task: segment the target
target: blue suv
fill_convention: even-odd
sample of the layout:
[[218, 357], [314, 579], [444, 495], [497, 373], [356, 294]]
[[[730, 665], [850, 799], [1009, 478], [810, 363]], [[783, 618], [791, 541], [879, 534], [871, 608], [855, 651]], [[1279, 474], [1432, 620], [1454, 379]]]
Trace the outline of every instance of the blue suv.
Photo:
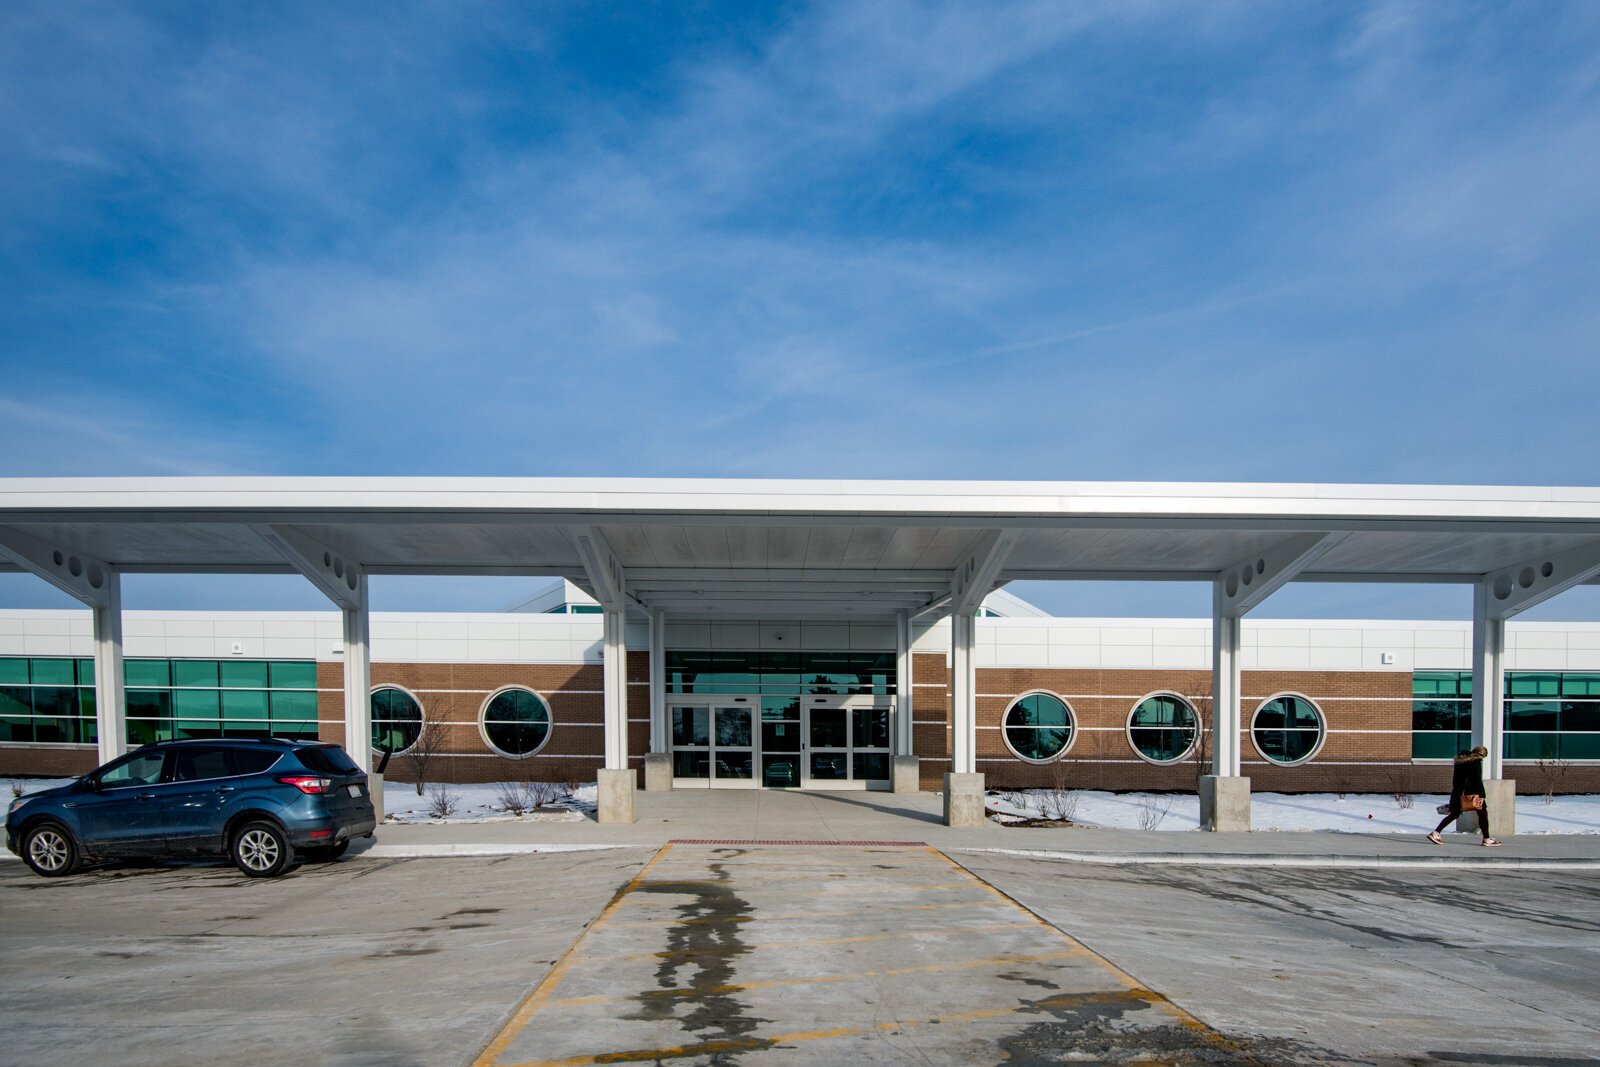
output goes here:
[[253, 878], [278, 876], [292, 864], [297, 851], [311, 862], [330, 862], [343, 854], [352, 838], [371, 835], [376, 824], [366, 776], [338, 745], [273, 739], [223, 739], [163, 742], [146, 745], [99, 768], [68, 785], [18, 797], [11, 802], [5, 821], [6, 845], [42, 877], [68, 876], [86, 861], [112, 858], [227, 854], [240, 871]]

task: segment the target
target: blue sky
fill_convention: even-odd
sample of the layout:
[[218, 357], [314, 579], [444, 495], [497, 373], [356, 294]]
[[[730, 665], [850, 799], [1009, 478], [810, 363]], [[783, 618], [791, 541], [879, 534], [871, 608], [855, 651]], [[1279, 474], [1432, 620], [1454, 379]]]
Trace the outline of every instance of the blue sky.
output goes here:
[[[1600, 5], [1589, 3], [849, 3], [4, 4], [0, 14], [0, 343], [0, 474], [419, 474], [1238, 480], [1596, 484], [1600, 371]], [[1303, 593], [1327, 610], [1457, 613], [1460, 591]], [[1199, 593], [1055, 591], [1058, 610], [1204, 611]], [[415, 599], [425, 606], [515, 598], [455, 587]], [[171, 581], [149, 595], [181, 601], [204, 591]], [[34, 595], [0, 582], [0, 602]]]

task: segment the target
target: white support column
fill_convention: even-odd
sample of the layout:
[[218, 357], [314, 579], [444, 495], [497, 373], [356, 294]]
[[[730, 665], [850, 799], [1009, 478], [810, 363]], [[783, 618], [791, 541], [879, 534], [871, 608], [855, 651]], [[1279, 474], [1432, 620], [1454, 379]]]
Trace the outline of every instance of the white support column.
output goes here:
[[93, 630], [95, 646], [95, 689], [98, 753], [100, 763], [108, 762], [127, 751], [123, 629], [120, 592], [120, 574], [111, 569], [106, 573], [103, 602], [93, 607]]
[[604, 738], [604, 767], [609, 770], [627, 770], [627, 717], [626, 614], [625, 609], [606, 607], [603, 612], [604, 626], [603, 672]]
[[1488, 580], [1484, 578], [1475, 584], [1472, 665], [1472, 739], [1474, 746], [1482, 745], [1488, 750], [1483, 769], [1485, 780], [1503, 778], [1504, 657], [1506, 621], [1492, 610], [1492, 593]]
[[976, 735], [974, 645], [975, 641], [975, 616], [968, 614], [951, 616], [951, 653], [952, 751], [951, 772], [957, 774], [975, 774], [976, 764], [975, 751]]
[[915, 753], [913, 724], [914, 710], [914, 690], [911, 647], [912, 639], [912, 620], [909, 612], [899, 612], [896, 618], [896, 688], [894, 744], [892, 760], [892, 788], [895, 793], [920, 792], [920, 761]]
[[649, 673], [650, 741], [649, 752], [654, 753], [664, 753], [668, 751], [668, 726], [666, 721], [665, 614], [662, 609], [652, 609], [649, 613]]
[[[253, 525], [252, 529], [342, 611], [345, 749], [355, 763], [371, 777], [374, 769], [371, 736], [371, 670], [368, 578], [363, 566], [296, 528], [282, 525]], [[375, 792], [382, 784], [375, 783]]]
[[1214, 614], [1212, 621], [1213, 654], [1212, 659], [1212, 773], [1219, 777], [1235, 777], [1241, 774], [1241, 672], [1240, 659], [1242, 620], [1238, 615]]
[[1588, 542], [1558, 552], [1541, 555], [1483, 575], [1474, 587], [1472, 734], [1473, 744], [1488, 750], [1483, 769], [1491, 828], [1496, 837], [1510, 837], [1516, 832], [1515, 781], [1504, 778], [1504, 654], [1508, 619], [1600, 574], [1600, 542]]
[[896, 735], [895, 752], [900, 755], [913, 755], [913, 737], [914, 689], [911, 646], [912, 640], [912, 628], [910, 614], [902, 611], [896, 618]]
[[371, 723], [371, 695], [370, 616], [363, 581], [359, 605], [342, 608], [345, 727], [345, 750], [362, 771], [372, 774], [374, 768]]
[[644, 790], [651, 792], [663, 792], [672, 790], [672, 773], [669, 726], [667, 720], [665, 654], [665, 612], [661, 609], [650, 609], [649, 614], [649, 667], [650, 741], [644, 767]]
[[92, 610], [95, 653], [96, 727], [99, 760], [104, 763], [126, 751], [126, 710], [124, 685], [120, 574], [117, 568], [108, 562], [13, 529], [0, 529], [0, 557], [5, 557], [88, 606]]

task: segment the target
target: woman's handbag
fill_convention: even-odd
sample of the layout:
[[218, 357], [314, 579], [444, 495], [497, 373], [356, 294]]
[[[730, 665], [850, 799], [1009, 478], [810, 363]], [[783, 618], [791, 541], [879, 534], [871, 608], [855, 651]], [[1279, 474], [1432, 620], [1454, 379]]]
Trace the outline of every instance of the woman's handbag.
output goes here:
[[1480, 811], [1485, 809], [1485, 799], [1483, 795], [1476, 794], [1464, 793], [1461, 798], [1461, 811]]

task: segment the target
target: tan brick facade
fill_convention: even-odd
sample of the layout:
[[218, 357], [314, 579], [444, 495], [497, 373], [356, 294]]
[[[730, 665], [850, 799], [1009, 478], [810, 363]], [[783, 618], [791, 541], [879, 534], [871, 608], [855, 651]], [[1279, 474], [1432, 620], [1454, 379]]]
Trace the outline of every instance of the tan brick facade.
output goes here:
[[[1193, 703], [1209, 731], [1211, 678], [1206, 670], [979, 668], [977, 674], [977, 768], [993, 787], [1192, 790], [1209, 767], [1210, 746], [1172, 766], [1148, 763], [1133, 749], [1126, 730], [1130, 711], [1145, 695], [1172, 692]], [[454, 664], [374, 663], [373, 686], [396, 685], [416, 696], [428, 720], [447, 723], [443, 746], [427, 772], [430, 779], [458, 782], [498, 781], [513, 778], [566, 782], [593, 781], [603, 753], [602, 668], [597, 664]], [[1449, 783], [1448, 765], [1411, 763], [1411, 675], [1401, 671], [1243, 671], [1243, 772], [1258, 792], [1442, 792]], [[939, 790], [951, 754], [949, 672], [943, 653], [915, 653], [912, 658], [914, 693], [913, 742], [923, 789]], [[1269, 764], [1249, 739], [1251, 720], [1262, 702], [1283, 692], [1307, 696], [1322, 710], [1326, 725], [1324, 741], [1312, 759], [1294, 768]], [[1021, 760], [1004, 743], [1003, 718], [1015, 698], [1035, 690], [1056, 694], [1071, 706], [1076, 724], [1073, 742], [1061, 760], [1041, 765]], [[550, 739], [536, 755], [517, 761], [491, 750], [478, 727], [482, 708], [493, 692], [518, 685], [540, 694], [552, 711]], [[0, 774], [68, 776], [91, 770], [98, 760], [92, 746], [0, 745]], [[629, 652], [629, 763], [640, 767], [649, 745], [648, 655]], [[344, 744], [342, 665], [318, 663], [320, 735], [328, 741]], [[1557, 792], [1600, 792], [1600, 766], [1576, 765], [1560, 771]], [[1548, 772], [1527, 764], [1510, 764], [1507, 771], [1524, 793], [1542, 792]], [[416, 761], [404, 755], [393, 757], [386, 774], [396, 781], [413, 781]]]

